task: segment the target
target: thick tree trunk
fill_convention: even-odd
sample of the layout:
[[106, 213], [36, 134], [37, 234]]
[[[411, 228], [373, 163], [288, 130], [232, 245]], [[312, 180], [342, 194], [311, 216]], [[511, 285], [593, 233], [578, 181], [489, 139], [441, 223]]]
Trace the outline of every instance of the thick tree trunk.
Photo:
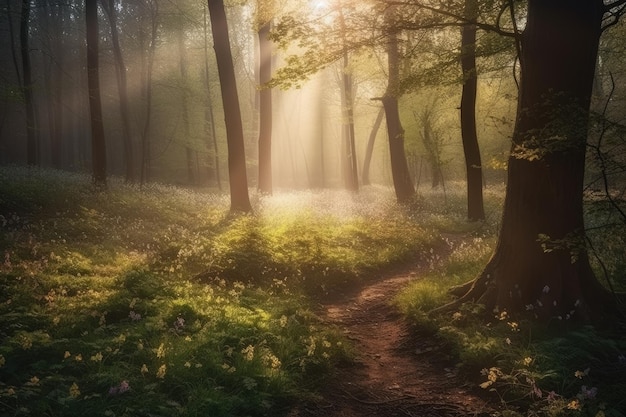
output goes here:
[[93, 180], [96, 185], [101, 187], [106, 186], [106, 149], [103, 122], [99, 82], [99, 53], [98, 6], [97, 0], [85, 0], [86, 29], [87, 47], [87, 67], [91, 130], [92, 156], [92, 164]]
[[223, 102], [227, 135], [229, 181], [231, 200], [231, 212], [248, 212], [252, 211], [248, 193], [245, 153], [243, 129], [235, 76], [225, 11], [223, 0], [208, 0], [208, 4], [217, 63]]
[[521, 39], [521, 84], [517, 120], [513, 137], [513, 145], [508, 167], [508, 180], [501, 231], [495, 253], [482, 274], [461, 300], [477, 300], [492, 308], [514, 312], [530, 311], [541, 319], [564, 319], [592, 320], [602, 315], [611, 304], [607, 294], [594, 277], [585, 247], [582, 196], [589, 108], [602, 16], [602, 0], [529, 0], [527, 24]]
[[259, 137], [258, 144], [258, 188], [261, 193], [268, 194], [272, 194], [272, 157], [271, 153], [272, 145], [272, 89], [264, 85], [271, 80], [272, 72], [271, 42], [269, 39], [269, 35], [271, 24], [271, 19], [261, 26], [258, 31], [259, 49], [259, 83], [261, 84], [260, 97]]
[[387, 36], [388, 74], [388, 86], [382, 101], [385, 111], [389, 143], [392, 177], [397, 200], [400, 203], [407, 203], [412, 199], [415, 193], [408, 166], [404, 146], [404, 130], [401, 123], [398, 106], [399, 82], [399, 49], [397, 32], [393, 28], [394, 20], [391, 15], [392, 10], [388, 9], [386, 19], [389, 27]]
[[[476, 24], [465, 24], [461, 30], [461, 65], [463, 76], [463, 82], [460, 111], [461, 117], [461, 133], [465, 160], [467, 180], [467, 197], [468, 219], [472, 221], [485, 219], [483, 200], [482, 185], [483, 180], [481, 159], [477, 136], [475, 111], [476, 107], [477, 80], [476, 59]], [[470, 20], [475, 21], [478, 7], [477, 0], [465, 0], [465, 14]]]
[[364, 161], [362, 171], [362, 180], [364, 185], [370, 185], [369, 171], [372, 157], [375, 140], [381, 124], [385, 114], [384, 107], [379, 110], [376, 118], [368, 139]]

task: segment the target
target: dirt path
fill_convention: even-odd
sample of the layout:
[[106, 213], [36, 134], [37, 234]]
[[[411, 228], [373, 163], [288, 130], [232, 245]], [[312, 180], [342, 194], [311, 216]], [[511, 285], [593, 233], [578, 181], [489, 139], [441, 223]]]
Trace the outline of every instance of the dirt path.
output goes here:
[[381, 417], [393, 416], [432, 417], [489, 416], [490, 412], [488, 405], [469, 390], [457, 376], [453, 365], [440, 350], [436, 340], [427, 336], [414, 335], [399, 313], [390, 303], [396, 293], [411, 280], [419, 277], [419, 266], [413, 266], [407, 270], [368, 284], [355, 293], [331, 304], [323, 305], [321, 313], [329, 323], [338, 326], [353, 343], [358, 355], [355, 364], [337, 370], [337, 376], [324, 391], [322, 400], [312, 404], [304, 404], [291, 413], [289, 417], [321, 416], [328, 417], [360, 417], [364, 416]]

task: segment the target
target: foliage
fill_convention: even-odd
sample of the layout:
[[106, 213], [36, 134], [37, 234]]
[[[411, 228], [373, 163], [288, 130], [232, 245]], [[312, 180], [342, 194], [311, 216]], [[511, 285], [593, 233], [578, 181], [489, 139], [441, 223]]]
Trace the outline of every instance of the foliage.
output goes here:
[[112, 180], [108, 192], [93, 190], [88, 177], [46, 170], [7, 167], [0, 169], [0, 250], [2, 261], [0, 273], [0, 415], [97, 415], [120, 416], [153, 415], [280, 415], [291, 403], [311, 395], [338, 363], [351, 359], [349, 346], [337, 330], [322, 324], [311, 307], [310, 293], [321, 295], [363, 278], [367, 273], [407, 259], [434, 241], [434, 235], [404, 215], [402, 209], [394, 204], [391, 190], [381, 202], [385, 189], [374, 189], [359, 196], [330, 192], [289, 194], [259, 199], [255, 204], [255, 215], [228, 217], [228, 198], [154, 184], [142, 190]]
[[[509, 316], [506, 311], [486, 311], [482, 305], [468, 303], [451, 312], [432, 314], [431, 310], [452, 300], [448, 288], [472, 280], [479, 274], [493, 252], [495, 227], [489, 224], [473, 230], [449, 220], [445, 229], [470, 232], [462, 241], [449, 239], [450, 254], [446, 257], [432, 252], [429, 274], [411, 284], [396, 299], [397, 305], [418, 329], [428, 331], [440, 339], [451, 359], [457, 363], [457, 369], [493, 400], [501, 404], [501, 416], [625, 416], [626, 405], [622, 393], [624, 389], [623, 375], [626, 371], [626, 341], [622, 331], [609, 322], [604, 329], [585, 326], [564, 326], [553, 323], [541, 326], [532, 321]], [[586, 200], [586, 215], [590, 238], [597, 255], [594, 266], [599, 278], [605, 274], [615, 288], [624, 289], [625, 279], [622, 224], [608, 224], [607, 202], [597, 196]], [[494, 204], [495, 194], [491, 193], [486, 198], [487, 207]], [[605, 233], [610, 225], [612, 233]], [[451, 204], [451, 210], [458, 206]]]

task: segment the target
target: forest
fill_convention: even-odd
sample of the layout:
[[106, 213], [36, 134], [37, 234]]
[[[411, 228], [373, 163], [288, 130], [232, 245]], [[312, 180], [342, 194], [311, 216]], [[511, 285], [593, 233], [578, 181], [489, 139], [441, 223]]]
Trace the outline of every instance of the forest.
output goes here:
[[626, 68], [626, 0], [84, 0], [5, 0], [0, 9], [0, 416], [503, 416], [626, 416]]

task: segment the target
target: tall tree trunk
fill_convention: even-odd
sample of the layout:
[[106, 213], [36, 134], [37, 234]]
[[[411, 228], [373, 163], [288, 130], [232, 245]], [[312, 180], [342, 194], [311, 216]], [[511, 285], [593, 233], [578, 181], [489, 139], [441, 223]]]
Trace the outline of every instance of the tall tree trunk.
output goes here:
[[30, 11], [30, 0], [22, 0], [20, 27], [20, 39], [23, 79], [22, 89], [24, 100], [26, 113], [27, 149], [27, 161], [28, 165], [39, 165], [38, 144], [38, 139], [33, 96], [33, 88], [31, 62], [30, 58], [29, 37]]
[[85, 0], [86, 31], [87, 47], [87, 68], [91, 130], [92, 160], [93, 180], [96, 185], [102, 187], [106, 187], [106, 151], [99, 81], [99, 40], [98, 17], [98, 4], [97, 0]]
[[357, 192], [359, 188], [358, 173], [356, 155], [354, 118], [354, 99], [352, 78], [351, 71], [349, 67], [349, 58], [346, 34], [346, 25], [342, 6], [340, 3], [339, 8], [340, 29], [342, 34], [342, 58], [343, 62], [342, 69], [342, 78], [343, 110], [342, 121], [344, 130], [345, 150], [345, 173], [346, 189]]
[[373, 126], [370, 132], [367, 145], [362, 171], [362, 181], [364, 185], [370, 185], [369, 171], [372, 157], [375, 140], [384, 116], [385, 114], [384, 109], [385, 108], [381, 107], [378, 113]]
[[[465, 160], [467, 180], [467, 197], [468, 219], [473, 221], [485, 219], [483, 200], [482, 185], [483, 180], [481, 159], [477, 136], [475, 112], [476, 108], [477, 79], [476, 58], [476, 26], [473, 22], [461, 26], [461, 64], [463, 79], [460, 113], [461, 117], [461, 133]], [[478, 6], [477, 0], [465, 0], [465, 16], [472, 22], [476, 21]]]
[[205, 67], [204, 71], [206, 94], [205, 117], [205, 130], [210, 138], [210, 140], [206, 147], [213, 146], [213, 159], [214, 177], [219, 190], [222, 190], [221, 180], [220, 176], [219, 157], [214, 114], [210, 81], [208, 49], [208, 39], [207, 8], [204, 8], [203, 24], [204, 38], [204, 61]]
[[208, 0], [208, 4], [217, 63], [225, 115], [225, 120], [227, 136], [229, 181], [231, 201], [231, 212], [251, 212], [252, 208], [249, 200], [246, 167], [243, 128], [234, 70], [226, 17], [223, 0]]
[[[147, 49], [147, 61], [146, 58], [143, 31], [143, 23], [140, 35], [141, 39], [140, 44], [142, 48], [141, 59], [142, 75], [141, 79], [142, 91], [145, 103], [145, 111], [143, 125], [141, 131], [140, 185], [142, 185], [150, 179], [150, 166], [151, 162], [150, 143], [152, 108], [152, 79], [155, 53], [158, 34], [158, 2], [152, 1], [147, 2], [150, 13], [150, 36], [149, 45]], [[143, 12], [142, 17], [142, 23], [144, 14]]]
[[132, 138], [130, 119], [130, 109], [128, 95], [126, 67], [119, 40], [119, 36], [117, 24], [117, 13], [115, 0], [102, 0], [101, 4], [108, 18], [110, 29], [112, 46], [113, 50], [118, 91], [119, 99], [119, 107], [122, 124], [122, 140], [124, 153], [125, 179], [128, 182], [134, 182], [134, 162]]
[[272, 72], [271, 42], [269, 38], [269, 34], [271, 26], [271, 19], [260, 27], [258, 31], [259, 49], [259, 82], [261, 86], [260, 94], [260, 117], [259, 121], [258, 162], [258, 188], [261, 193], [268, 194], [272, 194], [272, 157], [271, 153], [272, 145], [272, 89], [264, 85], [271, 80]]
[[497, 308], [511, 312], [530, 311], [543, 320], [572, 318], [586, 321], [600, 317], [613, 303], [595, 278], [590, 266], [585, 246], [582, 196], [589, 108], [601, 27], [603, 2], [599, 0], [529, 0], [527, 22], [521, 40], [521, 80], [517, 119], [513, 135], [513, 144], [508, 166], [508, 179], [502, 224], [495, 253], [483, 272], [461, 300], [477, 300], [485, 304], [489, 310]]
[[188, 78], [185, 38], [186, 36], [184, 28], [179, 28], [177, 35], [178, 35], [179, 67], [181, 78], [181, 91], [182, 95], [181, 99], [182, 103], [181, 107], [183, 123], [186, 161], [188, 178], [188, 184], [196, 184], [196, 179], [193, 161], [193, 154], [194, 154], [191, 143], [191, 133], [189, 115]]
[[397, 200], [400, 203], [406, 203], [410, 201], [415, 193], [408, 166], [404, 146], [404, 131], [400, 119], [398, 104], [399, 84], [399, 50], [397, 29], [393, 28], [394, 20], [391, 15], [392, 10], [388, 8], [386, 18], [388, 29], [387, 37], [388, 73], [388, 86], [382, 101], [385, 111], [389, 143], [392, 177]]

